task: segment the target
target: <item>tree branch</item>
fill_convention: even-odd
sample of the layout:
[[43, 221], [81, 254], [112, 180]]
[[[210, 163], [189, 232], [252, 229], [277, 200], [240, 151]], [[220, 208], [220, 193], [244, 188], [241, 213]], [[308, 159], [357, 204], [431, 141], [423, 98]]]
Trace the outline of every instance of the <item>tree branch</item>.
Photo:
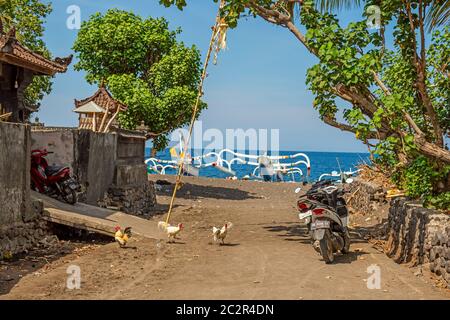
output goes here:
[[[331, 117], [327, 116], [326, 115], [323, 119], [324, 122], [329, 125], [339, 129], [343, 131], [351, 132], [356, 134], [357, 130], [351, 126], [346, 124], [337, 122], [336, 120]], [[367, 139], [373, 139], [380, 140], [386, 138], [386, 134], [380, 132], [380, 133], [372, 131], [368, 134]]]
[[380, 78], [378, 74], [376, 72], [372, 71], [372, 73], [374, 77], [375, 81], [380, 88], [382, 89], [386, 96], [391, 95], [391, 93], [390, 89], [386, 86]]
[[419, 26], [421, 42], [421, 57], [420, 59], [417, 53], [417, 45], [415, 28], [411, 8], [411, 4], [409, 1], [405, 1], [406, 5], [406, 9], [409, 21], [413, 44], [413, 59], [417, 74], [417, 79], [416, 84], [422, 101], [433, 126], [436, 143], [439, 147], [443, 147], [443, 131], [440, 125], [437, 115], [427, 91], [426, 80], [426, 64], [425, 41], [422, 0], [419, 0]]
[[[415, 122], [409, 114], [404, 110], [402, 110], [403, 113], [406, 120], [416, 133], [420, 135], [424, 135], [422, 131]], [[388, 97], [392, 94], [391, 92], [383, 82], [380, 78], [379, 76], [376, 72], [372, 71], [375, 81], [377, 84], [383, 91]]]
[[415, 135], [414, 138], [414, 142], [420, 151], [424, 154], [437, 160], [450, 164], [450, 151], [440, 147], [433, 143], [428, 142], [424, 137], [423, 135]]
[[[305, 47], [309, 51], [318, 57], [317, 51], [310, 47], [307, 43], [306, 37], [295, 25], [292, 21], [292, 17], [289, 15], [285, 15], [275, 10], [265, 8], [259, 5], [254, 1], [250, 1], [246, 6], [252, 9], [257, 12], [259, 16], [272, 23], [286, 27]], [[302, 1], [288, 1], [291, 2], [298, 2], [302, 5]]]

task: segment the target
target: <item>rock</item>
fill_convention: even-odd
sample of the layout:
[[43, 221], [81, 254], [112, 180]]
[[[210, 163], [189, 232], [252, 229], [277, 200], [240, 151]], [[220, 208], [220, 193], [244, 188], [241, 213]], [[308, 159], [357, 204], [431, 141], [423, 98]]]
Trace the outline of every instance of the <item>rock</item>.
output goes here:
[[418, 277], [423, 275], [422, 268], [420, 268], [413, 274]]
[[448, 288], [450, 288], [450, 273], [448, 272], [446, 272], [444, 278], [448, 285]]
[[25, 238], [26, 237], [20, 236], [17, 238], [18, 246], [23, 247], [25, 247], [27, 243], [27, 239]]
[[434, 272], [436, 275], [440, 276], [442, 275], [442, 271], [440, 267], [438, 266], [436, 266]]
[[430, 251], [429, 257], [429, 261], [431, 262], [435, 261], [436, 257], [436, 252], [435, 248], [432, 247]]
[[444, 271], [446, 267], [446, 261], [444, 257], [440, 257], [439, 260], [440, 258], [440, 266]]

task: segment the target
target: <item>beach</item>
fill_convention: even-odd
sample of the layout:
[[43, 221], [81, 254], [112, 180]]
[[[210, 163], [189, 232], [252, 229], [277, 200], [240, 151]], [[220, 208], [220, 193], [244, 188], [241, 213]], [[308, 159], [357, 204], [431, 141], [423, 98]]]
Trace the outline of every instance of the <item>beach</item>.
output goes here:
[[[78, 249], [56, 258], [41, 268], [20, 273], [19, 263], [15, 274], [14, 266], [10, 264], [13, 287], [7, 294], [0, 296], [0, 299], [270, 299], [450, 299], [449, 290], [439, 288], [429, 274], [417, 275], [415, 269], [397, 264], [361, 236], [363, 228], [355, 227], [351, 229], [352, 242], [350, 253], [346, 255], [337, 255], [335, 264], [326, 265], [311, 245], [304, 224], [297, 217], [295, 189], [299, 184], [283, 183], [269, 183], [188, 177], [183, 177], [183, 187], [178, 192], [171, 220], [172, 224], [183, 223], [185, 228], [174, 244], [167, 243], [166, 235], [161, 232], [160, 239], [133, 237], [127, 249], [122, 249], [115, 243], [84, 244]], [[155, 222], [165, 219], [173, 185], [162, 185], [157, 194], [158, 205], [151, 220]], [[73, 264], [81, 267], [81, 289], [70, 290], [66, 288], [67, 268]], [[211, 230], [213, 226], [221, 227], [225, 222], [232, 222], [233, 226], [223, 246], [213, 242]], [[381, 289], [368, 289], [368, 268], [372, 265], [380, 266], [381, 280]], [[149, 179], [173, 183], [175, 177], [150, 175]], [[0, 282], [3, 287], [9, 282]]]

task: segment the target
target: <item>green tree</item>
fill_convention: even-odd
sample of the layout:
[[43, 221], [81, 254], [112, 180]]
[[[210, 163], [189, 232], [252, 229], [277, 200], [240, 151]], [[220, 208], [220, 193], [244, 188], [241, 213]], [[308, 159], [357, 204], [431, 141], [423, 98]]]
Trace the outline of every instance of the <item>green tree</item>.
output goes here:
[[[430, 30], [436, 27], [442, 26], [448, 24], [450, 21], [450, 1], [446, 0], [440, 0], [436, 1], [428, 1], [426, 2], [428, 9], [425, 15], [425, 22], [429, 29]], [[362, 6], [365, 1], [359, 0], [322, 0], [317, 2], [317, 7], [324, 11], [331, 11], [340, 10], [344, 8], [347, 9], [354, 7], [358, 7]], [[374, 4], [382, 3], [378, 1]]]
[[[87, 21], [83, 23], [73, 48], [78, 56], [79, 62], [75, 65], [75, 69], [86, 71], [87, 82], [97, 84], [104, 82], [114, 97], [128, 106], [128, 110], [120, 116], [119, 120], [122, 126], [131, 129], [135, 128], [143, 122], [148, 130], [148, 138], [154, 138], [154, 144], [157, 149], [164, 148], [167, 144], [167, 135], [173, 130], [189, 123], [196, 97], [201, 74], [200, 54], [195, 46], [187, 47], [176, 39], [181, 30], [169, 31], [168, 22], [162, 18], [157, 19], [151, 18], [144, 19], [130, 12], [113, 9], [108, 11], [103, 15], [99, 13], [95, 14]], [[199, 109], [204, 109], [207, 105], [202, 103]]]
[[[27, 47], [35, 52], [40, 54], [50, 59], [51, 55], [42, 38], [44, 31], [43, 25], [47, 16], [51, 13], [52, 8], [50, 3], [43, 3], [38, 0], [0, 0], [0, 19], [5, 30], [16, 27], [18, 40]], [[30, 85], [26, 90], [25, 95], [25, 103], [38, 109], [41, 101], [45, 95], [51, 93], [52, 85], [51, 77], [44, 76], [35, 77]]]
[[[236, 27], [241, 14], [258, 16], [271, 23], [284, 27], [312, 54], [316, 56], [319, 62], [307, 71], [307, 83], [315, 96], [314, 107], [319, 111], [321, 119], [328, 124], [345, 131], [353, 132], [357, 138], [367, 144], [372, 152], [378, 154], [377, 160], [399, 185], [407, 189], [411, 196], [423, 196], [425, 200], [436, 206], [450, 207], [449, 197], [450, 193], [450, 152], [444, 144], [444, 136], [450, 132], [450, 27], [444, 25], [448, 22], [445, 18], [448, 1], [406, 0], [372, 1], [252, 0], [225, 0], [221, 13], [231, 27]], [[366, 8], [372, 5], [380, 6], [380, 31], [368, 30], [365, 17], [342, 27], [338, 19], [328, 10], [341, 6], [358, 4], [360, 2]], [[433, 26], [440, 26], [431, 37], [426, 28], [427, 19], [433, 15], [441, 17], [433, 22]], [[165, 6], [176, 5], [182, 7], [186, 4], [184, 0], [159, 0]], [[392, 29], [393, 43], [386, 44], [386, 29]], [[421, 185], [416, 177], [424, 172]]]

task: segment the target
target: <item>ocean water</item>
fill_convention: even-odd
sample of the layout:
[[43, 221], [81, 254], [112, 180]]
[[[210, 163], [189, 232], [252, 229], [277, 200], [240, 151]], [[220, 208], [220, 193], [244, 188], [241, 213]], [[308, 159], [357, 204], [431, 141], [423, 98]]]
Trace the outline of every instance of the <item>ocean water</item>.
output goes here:
[[[293, 155], [300, 152], [304, 153], [309, 157], [311, 165], [311, 172], [308, 181], [310, 182], [318, 180], [321, 175], [325, 173], [330, 173], [333, 171], [339, 171], [339, 164], [342, 171], [353, 171], [357, 169], [356, 166], [364, 162], [369, 164], [370, 162], [368, 153], [311, 152], [305, 151], [280, 151], [278, 155]], [[251, 175], [255, 167], [250, 165], [242, 164], [233, 164], [231, 169], [235, 171], [238, 178], [242, 178], [246, 175]], [[226, 178], [228, 175], [213, 167], [200, 168], [200, 176], [215, 178]], [[157, 153], [156, 158], [164, 160], [170, 160], [171, 158], [169, 149], [165, 149], [164, 151]], [[305, 159], [304, 158], [282, 160], [279, 162], [284, 163], [294, 162]], [[298, 167], [302, 170], [305, 178], [307, 173], [306, 166], [301, 163]], [[165, 174], [176, 174], [176, 170], [167, 169]], [[147, 147], [146, 152], [146, 159], [150, 157], [151, 149]], [[302, 181], [299, 175], [294, 176], [295, 181]], [[293, 178], [289, 175], [285, 177], [285, 181], [289, 181]], [[191, 154], [195, 156], [202, 153], [191, 151]], [[240, 153], [255, 154], [254, 152], [244, 152], [240, 151]], [[213, 157], [210, 161], [214, 161]]]

